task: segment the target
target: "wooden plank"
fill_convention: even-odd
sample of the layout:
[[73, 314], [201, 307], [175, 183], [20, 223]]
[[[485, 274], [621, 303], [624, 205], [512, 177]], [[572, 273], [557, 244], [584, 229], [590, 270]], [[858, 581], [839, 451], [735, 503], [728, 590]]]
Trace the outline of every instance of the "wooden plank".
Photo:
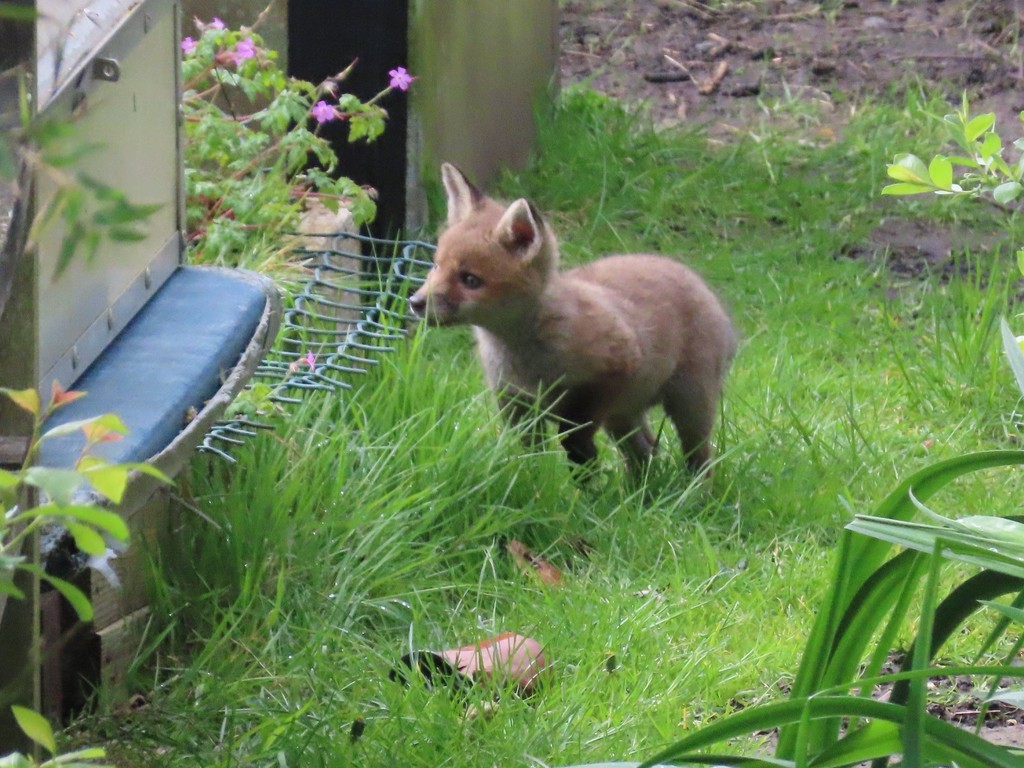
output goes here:
[[41, 677], [43, 714], [52, 721], [59, 722], [64, 715], [65, 695], [62, 671], [64, 660], [62, 637], [64, 633], [62, 618], [62, 596], [55, 590], [41, 594], [40, 602], [40, 613], [42, 648], [41, 665]]
[[94, 610], [93, 625], [98, 632], [132, 614], [146, 605], [147, 601], [144, 567], [148, 553], [156, 546], [168, 528], [170, 503], [168, 489], [159, 489], [127, 519], [130, 533], [128, 549], [115, 557], [110, 563], [120, 583], [117, 587], [95, 570], [90, 573], [90, 594]]
[[0, 435], [0, 467], [9, 468], [17, 468], [21, 467], [28, 452], [29, 446], [29, 438], [26, 436], [18, 436]]
[[98, 632], [100, 645], [101, 682], [105, 689], [115, 691], [123, 684], [125, 675], [136, 657], [138, 649], [150, 616], [150, 608], [144, 607], [130, 614]]

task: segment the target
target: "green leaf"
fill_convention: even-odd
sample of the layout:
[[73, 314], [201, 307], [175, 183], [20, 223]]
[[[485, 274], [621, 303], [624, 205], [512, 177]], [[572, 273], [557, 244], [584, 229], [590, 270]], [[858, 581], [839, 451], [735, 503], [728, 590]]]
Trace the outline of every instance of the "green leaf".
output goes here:
[[[64, 765], [70, 768], [79, 763], [72, 763], [71, 761], [102, 759], [106, 757], [105, 749], [98, 747], [91, 747], [62, 754], [47, 762], [56, 765]], [[95, 766], [90, 767], [95, 768]]]
[[111, 240], [119, 242], [139, 242], [144, 240], [149, 236], [146, 231], [124, 226], [117, 226], [109, 228], [108, 235]]
[[[705, 762], [710, 756], [701, 750], [737, 737], [796, 723], [809, 711], [812, 719], [857, 718], [901, 725], [906, 715], [906, 707], [854, 696], [820, 696], [792, 700], [748, 708], [707, 725], [641, 764], [640, 768], [652, 768], [660, 763], [674, 763], [698, 760]], [[934, 718], [924, 718], [923, 726], [927, 739], [930, 758], [937, 764], [952, 763], [989, 768], [1020, 768], [1019, 759], [1003, 748], [989, 743], [976, 735]], [[830, 766], [851, 766], [859, 762], [855, 758], [868, 748], [864, 740], [859, 737], [848, 743], [844, 737], [828, 754]], [[891, 729], [878, 729], [876, 736], [886, 744], [893, 744]], [[801, 764], [817, 767], [816, 763], [801, 755]], [[716, 762], [728, 764], [736, 758], [722, 756]], [[841, 760], [844, 750], [849, 750], [850, 760]]]
[[955, 166], [961, 166], [969, 168], [978, 168], [979, 166], [977, 161], [974, 157], [969, 157], [956, 155], [956, 156], [948, 156], [949, 161]]
[[56, 753], [56, 744], [52, 728], [47, 720], [41, 715], [33, 710], [15, 705], [11, 708], [18, 725], [28, 738], [46, 749], [51, 753]]
[[85, 479], [81, 473], [71, 470], [34, 466], [27, 469], [24, 476], [24, 482], [45, 492], [48, 497], [61, 506], [70, 504], [74, 493], [83, 485]]
[[984, 600], [982, 604], [1000, 613], [1012, 621], [1024, 625], [1024, 609], [1019, 608], [1002, 603], [992, 601]]
[[68, 530], [72, 535], [78, 549], [86, 554], [98, 556], [103, 554], [107, 548], [103, 537], [90, 527], [77, 523], [69, 521], [65, 523]]
[[40, 768], [50, 768], [50, 766], [62, 766], [65, 768], [105, 768], [94, 763], [84, 763], [79, 761], [88, 760], [102, 759], [106, 757], [106, 753], [104, 749], [99, 747], [91, 747], [62, 754], [51, 759], [41, 765]]
[[993, 196], [996, 201], [1001, 204], [1008, 204], [1017, 198], [1020, 194], [1022, 190], [1022, 185], [1016, 181], [1010, 181], [998, 185], [993, 191]]
[[37, 417], [40, 411], [40, 401], [38, 393], [35, 389], [14, 390], [6, 388], [0, 388], [0, 392], [5, 395], [18, 406]]
[[989, 160], [1002, 150], [1002, 143], [998, 134], [994, 133], [989, 133], [984, 138], [979, 148], [979, 154], [983, 160]]
[[11, 488], [17, 485], [20, 481], [18, 475], [6, 470], [0, 469], [0, 488]]
[[118, 465], [124, 467], [132, 471], [136, 471], [162, 481], [168, 484], [173, 484], [173, 481], [166, 474], [156, 467], [150, 464], [143, 462], [125, 462]]
[[964, 133], [968, 141], [974, 141], [982, 134], [993, 126], [995, 122], [995, 113], [985, 113], [974, 118], [968, 122], [964, 128]]
[[24, 592], [17, 587], [15, 585], [10, 579], [0, 577], [0, 594], [6, 594], [14, 597], [19, 600], [25, 598]]
[[998, 541], [1006, 545], [1018, 546], [1024, 548], [1024, 524], [1007, 518], [990, 515], [972, 515], [955, 519], [955, 525], [967, 530]]
[[123, 465], [107, 464], [108, 465], [83, 470], [84, 475], [88, 481], [98, 492], [115, 504], [119, 504], [123, 497], [127, 484], [130, 470]]
[[98, 225], [111, 226], [128, 224], [145, 219], [162, 208], [162, 204], [133, 205], [122, 201], [117, 204], [96, 213], [93, 219]]
[[953, 170], [952, 163], [946, 158], [942, 156], [937, 156], [932, 159], [928, 169], [929, 176], [933, 184], [942, 189], [947, 190], [951, 188], [953, 177]]
[[904, 182], [884, 186], [880, 193], [883, 195], [900, 195], [900, 196], [926, 193], [930, 193], [934, 191], [933, 187], [919, 184]]
[[894, 723], [877, 720], [867, 723], [849, 732], [847, 736], [816, 755], [810, 765], [816, 768], [838, 768], [900, 753], [903, 749], [898, 727]]
[[74, 257], [74, 255], [85, 236], [85, 227], [77, 220], [67, 222], [67, 230], [62, 239], [55, 269], [55, 276], [62, 275]]
[[81, 505], [70, 505], [59, 509], [59, 514], [66, 517], [71, 517], [106, 533], [122, 541], [126, 541], [129, 536], [129, 529], [123, 518], [115, 512], [110, 511], [97, 506]]
[[[1004, 350], [1018, 386], [1022, 396], [1024, 396], [1024, 354], [1015, 336], [1009, 326], [1005, 318], [1001, 318], [1001, 333], [1003, 342]], [[1024, 252], [1019, 252], [1018, 259], [1022, 258], [1020, 254]]]
[[84, 622], [91, 621], [94, 614], [93, 608], [89, 599], [79, 588], [64, 580], [46, 573], [41, 567], [33, 564], [24, 564], [23, 569], [32, 573], [52, 586], [68, 601], [75, 610], [80, 620]]
[[113, 432], [123, 435], [128, 434], [129, 430], [122, 420], [115, 414], [103, 414], [97, 416], [79, 420], [70, 421], [56, 426], [50, 429], [41, 436], [41, 440], [69, 435], [81, 430], [88, 437], [96, 434], [98, 429], [104, 432]]
[[887, 174], [892, 178], [898, 181], [932, 187], [927, 167], [921, 159], [912, 154], [902, 154], [896, 156], [894, 162], [887, 167]]
[[939, 543], [944, 557], [969, 563], [1019, 579], [1024, 579], [1024, 558], [1019, 548], [1007, 548], [987, 537], [968, 533], [948, 527], [859, 515], [847, 525], [847, 529], [889, 543], [930, 554]]

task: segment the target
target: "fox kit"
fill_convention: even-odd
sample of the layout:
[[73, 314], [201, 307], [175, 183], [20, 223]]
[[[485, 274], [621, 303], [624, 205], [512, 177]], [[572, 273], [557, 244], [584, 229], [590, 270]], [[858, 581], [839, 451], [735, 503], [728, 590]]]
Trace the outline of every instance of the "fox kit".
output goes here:
[[511, 420], [527, 419], [536, 401], [561, 424], [563, 445], [572, 461], [583, 464], [596, 458], [595, 433], [602, 426], [619, 445], [630, 465], [638, 468], [653, 454], [656, 440], [646, 418], [646, 410], [660, 402], [676, 427], [688, 464], [695, 470], [706, 470], [712, 454], [709, 441], [724, 377], [736, 346], [732, 323], [717, 298], [696, 273], [672, 259], [653, 255], [617, 255], [563, 272], [558, 270], [559, 250], [554, 234], [533, 204], [522, 198], [506, 206], [484, 195], [455, 167], [445, 163], [440, 171], [447, 196], [447, 225], [440, 235], [432, 269], [422, 287], [408, 301], [414, 313], [434, 325], [472, 324], [487, 380]]

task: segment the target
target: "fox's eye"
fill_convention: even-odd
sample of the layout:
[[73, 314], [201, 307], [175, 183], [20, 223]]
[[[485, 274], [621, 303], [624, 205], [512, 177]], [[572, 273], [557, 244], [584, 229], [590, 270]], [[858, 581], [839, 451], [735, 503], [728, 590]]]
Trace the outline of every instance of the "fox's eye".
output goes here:
[[482, 279], [476, 275], [466, 271], [464, 271], [459, 273], [459, 279], [462, 285], [471, 290], [479, 289], [483, 284]]

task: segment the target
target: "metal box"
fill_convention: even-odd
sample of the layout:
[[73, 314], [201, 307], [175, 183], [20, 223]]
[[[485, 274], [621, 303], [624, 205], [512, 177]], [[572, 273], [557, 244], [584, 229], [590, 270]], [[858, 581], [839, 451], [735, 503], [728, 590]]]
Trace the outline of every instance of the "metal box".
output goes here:
[[[182, 251], [182, 172], [179, 122], [178, 3], [171, 0], [73, 0], [39, 0], [35, 35], [34, 102], [42, 117], [73, 122], [75, 146], [92, 147], [71, 167], [58, 170], [71, 174], [83, 174], [125, 194], [130, 203], [160, 206], [145, 222], [146, 239], [129, 242], [103, 241], [94, 260], [76, 256], [58, 277], [56, 267], [65, 232], [59, 220], [41, 230], [35, 257], [22, 260], [14, 277], [12, 303], [0, 321], [0, 385], [25, 387], [35, 384], [45, 399], [54, 379], [67, 388], [116, 336], [178, 266]], [[45, 210], [57, 187], [53, 173], [37, 173], [29, 211]]]

